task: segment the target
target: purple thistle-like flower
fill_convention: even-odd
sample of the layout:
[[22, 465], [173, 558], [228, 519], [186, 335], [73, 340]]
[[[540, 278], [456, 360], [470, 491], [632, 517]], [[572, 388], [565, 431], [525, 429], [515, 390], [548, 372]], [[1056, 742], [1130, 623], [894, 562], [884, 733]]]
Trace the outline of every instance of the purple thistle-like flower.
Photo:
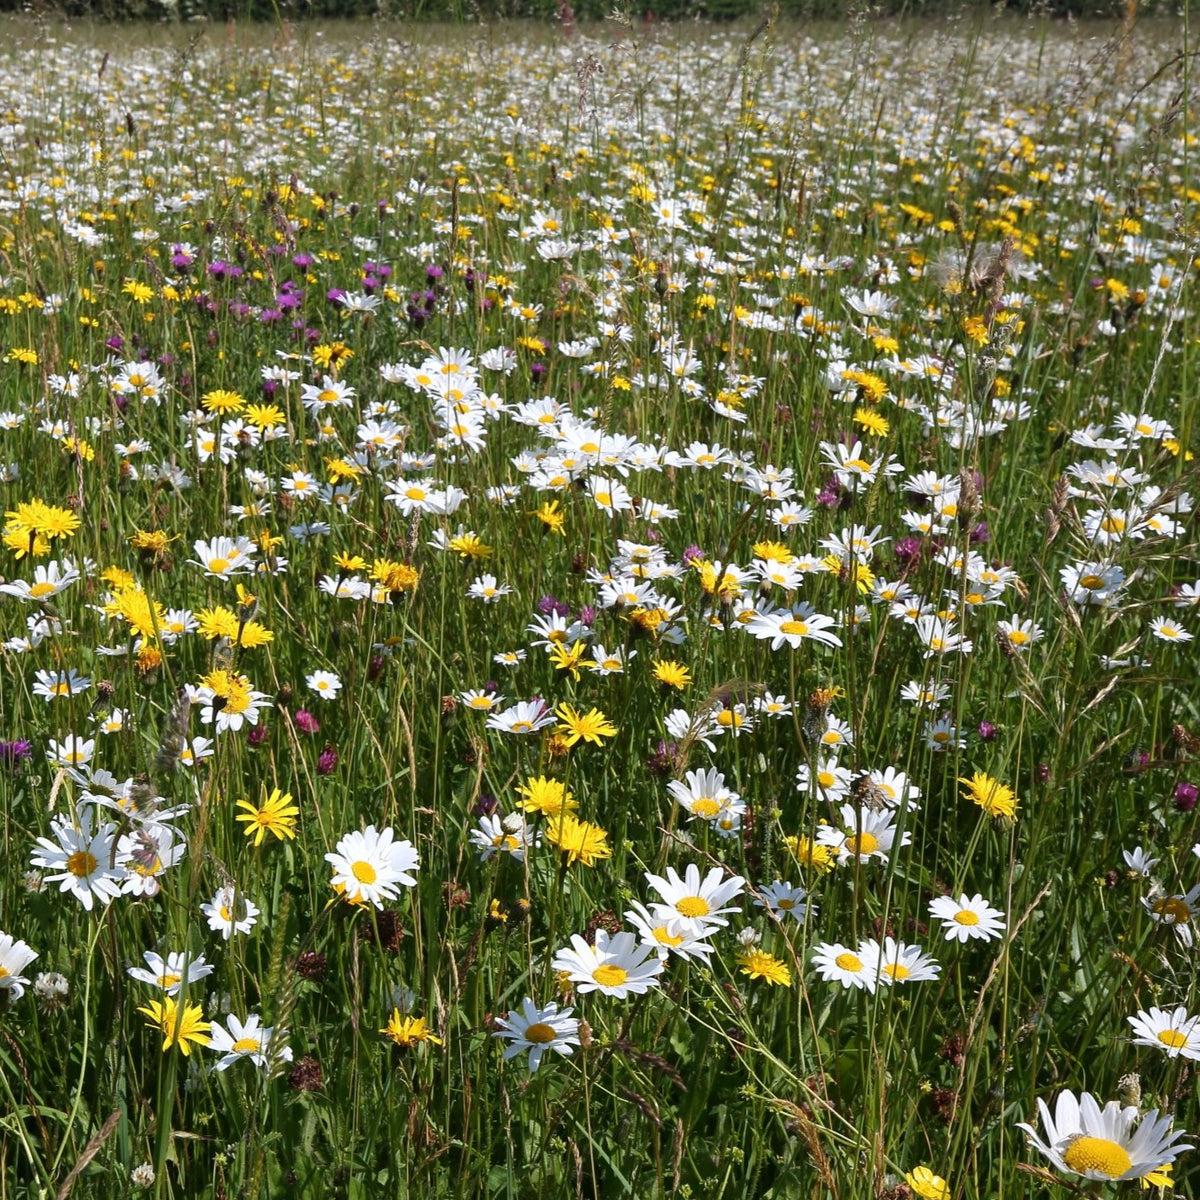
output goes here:
[[564, 617], [571, 611], [568, 605], [558, 600], [553, 596], [548, 594], [541, 597], [537, 605], [537, 611], [543, 615], [553, 615]]
[[982, 741], [987, 742], [994, 740], [997, 735], [997, 730], [994, 724], [986, 720], [979, 723], [978, 730], [978, 735]]
[[31, 758], [32, 754], [32, 746], [30, 741], [22, 739], [7, 741], [0, 741], [0, 764], [13, 769], [23, 760]]
[[259, 723], [251, 728], [247, 736], [248, 745], [253, 747], [261, 745], [266, 741], [267, 735], [267, 729], [265, 724]]
[[912, 566], [922, 558], [923, 548], [921, 540], [913, 535], [898, 540], [894, 546], [894, 552], [897, 560], [905, 566]]
[[1190, 813], [1195, 809], [1198, 797], [1200, 797], [1200, 789], [1193, 783], [1182, 781], [1176, 785], [1173, 795], [1175, 807], [1180, 811]]
[[334, 745], [327, 743], [319, 755], [317, 765], [317, 773], [321, 775], [329, 775], [336, 769], [339, 759], [337, 750]]
[[302, 732], [313, 735], [319, 731], [320, 725], [317, 719], [308, 709], [298, 709], [293, 716], [294, 725]]

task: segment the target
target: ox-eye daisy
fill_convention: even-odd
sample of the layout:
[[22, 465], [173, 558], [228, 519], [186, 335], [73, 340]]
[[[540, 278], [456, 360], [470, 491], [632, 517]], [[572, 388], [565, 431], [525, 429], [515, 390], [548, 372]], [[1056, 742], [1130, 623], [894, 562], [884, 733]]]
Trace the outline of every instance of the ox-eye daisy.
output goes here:
[[380, 909], [385, 899], [395, 899], [399, 894], [399, 886], [411, 887], [415, 885], [420, 856], [409, 841], [394, 841], [394, 832], [389, 826], [378, 832], [372, 824], [363, 831], [352, 831], [340, 840], [334, 851], [324, 856], [333, 868], [332, 886], [351, 903], [369, 903]]
[[570, 947], [559, 951], [552, 963], [554, 969], [564, 973], [580, 993], [597, 991], [617, 999], [644, 993], [653, 987], [659, 986], [658, 978], [663, 968], [658, 955], [648, 947], [638, 945], [634, 933], [622, 932], [611, 936], [603, 929], [597, 929], [594, 944], [590, 945], [580, 935], [572, 935]]
[[536, 1072], [544, 1055], [550, 1051], [563, 1055], [572, 1055], [572, 1046], [580, 1045], [579, 1020], [573, 1017], [571, 1008], [558, 1009], [557, 1003], [551, 1001], [543, 1008], [539, 1008], [527, 997], [522, 1000], [521, 1011], [509, 1010], [506, 1017], [497, 1018], [494, 1037], [510, 1039], [510, 1044], [505, 1048], [503, 1056], [506, 1061], [529, 1050], [528, 1067], [531, 1074]]
[[1084, 1092], [1078, 1097], [1065, 1089], [1057, 1098], [1053, 1114], [1045, 1101], [1038, 1099], [1038, 1106], [1046, 1138], [1039, 1137], [1035, 1128], [1025, 1122], [1017, 1125], [1028, 1134], [1030, 1144], [1062, 1171], [1104, 1183], [1145, 1177], [1170, 1162], [1191, 1145], [1177, 1144], [1177, 1139], [1186, 1136], [1183, 1130], [1171, 1131], [1171, 1116], [1161, 1116], [1156, 1108], [1142, 1115], [1136, 1106], [1123, 1106], [1116, 1100], [1109, 1101], [1102, 1110], [1093, 1095]]

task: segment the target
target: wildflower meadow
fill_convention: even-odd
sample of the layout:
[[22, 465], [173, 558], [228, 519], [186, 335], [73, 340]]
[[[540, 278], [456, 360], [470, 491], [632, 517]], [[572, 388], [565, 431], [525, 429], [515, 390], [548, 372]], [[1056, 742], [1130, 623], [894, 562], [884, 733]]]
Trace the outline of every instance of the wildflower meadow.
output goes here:
[[1188, 16], [1137, 21], [1075, 25], [977, 12], [913, 21], [670, 27], [615, 12], [607, 22], [109, 27], [9, 18], [0, 41], [0, 817], [0, 1197], [741, 1197], [924, 1200], [1196, 1193], [1200, 998], [1194, 930], [1200, 910], [1200, 562], [1196, 515], [1200, 153]]

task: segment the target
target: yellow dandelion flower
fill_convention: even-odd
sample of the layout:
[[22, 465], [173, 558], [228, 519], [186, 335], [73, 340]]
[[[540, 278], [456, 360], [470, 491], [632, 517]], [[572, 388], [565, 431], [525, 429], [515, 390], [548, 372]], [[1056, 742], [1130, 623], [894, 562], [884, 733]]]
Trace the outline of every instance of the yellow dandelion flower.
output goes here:
[[784, 838], [784, 844], [799, 864], [811, 868], [820, 873], [826, 873], [833, 870], [836, 865], [836, 852], [833, 848], [803, 836], [789, 836]]
[[561, 723], [556, 729], [565, 736], [567, 746], [573, 746], [582, 739], [600, 746], [603, 738], [616, 736], [617, 730], [599, 709], [593, 708], [586, 714], [582, 714], [571, 705], [562, 703], [555, 711]]
[[245, 399], [236, 392], [223, 389], [219, 389], [206, 393], [202, 398], [202, 405], [207, 411], [220, 414], [239, 412], [245, 405]]
[[181, 1052], [186, 1056], [190, 1055], [191, 1043], [207, 1046], [211, 1040], [208, 1033], [212, 1025], [203, 1019], [202, 1007], [198, 1004], [184, 1004], [181, 1008], [173, 997], [168, 997], [161, 1001], [153, 1001], [137, 1010], [149, 1018], [148, 1025], [161, 1031], [164, 1037], [163, 1052], [177, 1044]]
[[379, 1031], [397, 1046], [403, 1048], [411, 1048], [421, 1043], [429, 1042], [439, 1046], [443, 1044], [443, 1040], [432, 1033], [423, 1017], [419, 1018], [402, 1016], [397, 1006], [388, 1022], [387, 1026]]
[[689, 669], [685, 664], [669, 660], [657, 660], [653, 666], [653, 674], [655, 679], [665, 687], [682, 690], [689, 686], [692, 681]]
[[537, 812], [549, 817], [557, 816], [564, 812], [568, 812], [578, 808], [573, 796], [561, 781], [543, 776], [535, 778], [531, 776], [527, 779], [526, 783], [517, 787], [517, 793], [521, 798], [521, 808], [527, 812]]
[[742, 973], [753, 979], [761, 979], [774, 986], [790, 987], [792, 983], [791, 971], [785, 962], [763, 950], [754, 948], [738, 955], [736, 960]]
[[976, 771], [970, 779], [959, 778], [958, 782], [965, 784], [966, 788], [962, 795], [980, 807], [990, 816], [1014, 819], [1019, 801], [1012, 789], [985, 773]]
[[258, 807], [245, 800], [238, 801], [237, 807], [246, 811], [234, 817], [238, 821], [245, 823], [245, 836], [254, 838], [254, 845], [259, 846], [268, 832], [280, 840], [295, 838], [296, 820], [300, 810], [292, 802], [294, 797], [289, 793], [281, 793], [280, 789], [274, 788], [266, 799]]
[[476, 533], [468, 532], [450, 539], [447, 545], [449, 550], [457, 554], [463, 559], [482, 559], [490, 557], [493, 552], [492, 548], [484, 543]]
[[607, 831], [593, 823], [577, 819], [573, 814], [564, 811], [552, 820], [546, 828], [546, 838], [567, 856], [567, 865], [582, 861], [585, 866], [592, 867], [598, 860], [610, 858], [612, 852], [607, 843]]
[[862, 407], [858, 407], [853, 414], [853, 421], [871, 436], [886, 437], [891, 429], [888, 420], [875, 410]]

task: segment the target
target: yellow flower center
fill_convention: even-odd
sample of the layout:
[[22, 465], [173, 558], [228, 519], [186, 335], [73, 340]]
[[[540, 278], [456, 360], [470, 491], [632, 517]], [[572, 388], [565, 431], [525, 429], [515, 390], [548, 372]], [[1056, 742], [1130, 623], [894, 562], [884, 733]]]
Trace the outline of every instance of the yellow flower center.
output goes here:
[[165, 990], [175, 986], [181, 982], [181, 976], [174, 974], [164, 974], [159, 976], [157, 982], [159, 986]]
[[11, 972], [4, 966], [0, 965], [0, 979], [2, 979], [10, 976]]
[[674, 935], [670, 934], [666, 926], [658, 926], [653, 931], [653, 935], [658, 943], [673, 947], [681, 945], [684, 939], [682, 934]]
[[1089, 574], [1080, 578], [1079, 583], [1081, 587], [1090, 590], [1098, 590], [1104, 587], [1103, 577], [1093, 574]]
[[30, 587], [30, 597], [34, 599], [39, 599], [47, 595], [53, 594], [55, 590], [55, 585], [48, 582], [40, 582]]
[[1178, 924], [1185, 924], [1190, 920], [1191, 914], [1190, 908], [1184, 900], [1178, 897], [1166, 897], [1156, 902], [1153, 907], [1153, 912], [1167, 922]]
[[1126, 523], [1123, 517], [1110, 516], [1104, 519], [1100, 525], [1100, 529], [1107, 533], [1119, 533], [1124, 531]]
[[77, 877], [84, 878], [90, 875], [97, 869], [98, 863], [96, 857], [87, 851], [77, 851], [69, 857], [66, 864], [69, 871]]
[[243, 1037], [235, 1041], [231, 1048], [234, 1053], [241, 1052], [249, 1053], [258, 1052], [261, 1048], [258, 1039], [249, 1037]]
[[883, 973], [896, 982], [901, 982], [908, 978], [911, 972], [907, 967], [899, 963], [890, 963], [884, 965], [882, 969]]
[[229, 560], [223, 557], [216, 557], [208, 561], [208, 566], [210, 571], [216, 574], [223, 573], [228, 570], [230, 565]]
[[777, 907], [785, 911], [791, 911], [795, 906], [795, 902], [787, 898], [777, 900]]
[[974, 912], [967, 909], [963, 909], [954, 914], [954, 921], [959, 924], [965, 926], [974, 926], [979, 924], [979, 916]]
[[598, 505], [603, 506], [611, 506], [612, 502], [610, 493], [608, 492], [600, 491], [595, 494], [595, 499]]
[[477, 709], [489, 709], [493, 706], [490, 696], [478, 696], [472, 698], [469, 703], [470, 707]]
[[628, 972], [624, 969], [613, 964], [602, 964], [592, 973], [592, 977], [596, 983], [603, 987], [614, 987], [624, 983], [628, 976]]
[[821, 788], [826, 789], [833, 787], [836, 782], [836, 777], [834, 773], [829, 771], [823, 771], [817, 773], [817, 782]]
[[844, 952], [836, 957], [834, 961], [836, 966], [841, 970], [853, 972], [860, 972], [863, 968], [863, 964], [860, 958], [854, 954], [849, 952]]
[[709, 914], [711, 910], [710, 905], [701, 897], [695, 896], [681, 898], [675, 905], [677, 911], [686, 918], [696, 918], [703, 917]]
[[801, 621], [793, 619], [789, 619], [782, 622], [779, 627], [781, 633], [805, 636], [808, 632], [808, 628], [807, 624]]
[[878, 839], [872, 834], [868, 832], [863, 832], [857, 835], [848, 837], [845, 844], [850, 853], [861, 855], [868, 855], [879, 849], [880, 844]]
[[1114, 1180], [1125, 1174], [1132, 1167], [1132, 1161], [1126, 1150], [1116, 1142], [1103, 1138], [1080, 1136], [1063, 1152], [1063, 1160], [1070, 1169], [1080, 1174], [1095, 1172]]
[[352, 873], [359, 882], [367, 885], [371, 885], [376, 881], [377, 873], [375, 869], [370, 863], [360, 860], [352, 864]]
[[1008, 638], [1011, 644], [1019, 646], [1025, 644], [1029, 641], [1028, 635], [1019, 629], [1014, 629], [1008, 633]]
[[59, 681], [52, 685], [50, 690], [53, 695], [62, 696], [71, 694], [71, 688], [69, 682], [65, 681]]
[[512, 732], [518, 733], [531, 732], [533, 727], [531, 722], [522, 720], [518, 720], [513, 723], [511, 727]]
[[727, 709], [719, 713], [717, 720], [718, 725], [727, 728], [731, 727], [736, 728], [740, 728], [744, 721], [743, 716], [733, 710]]
[[720, 810], [720, 805], [713, 799], [709, 797], [703, 797], [694, 801], [692, 805], [692, 812], [696, 815], [706, 819], [710, 819], [715, 816]]
[[870, 463], [862, 459], [853, 459], [846, 462], [845, 467], [848, 469], [853, 469], [862, 472], [869, 473], [872, 468]]
[[323, 389], [318, 395], [318, 400], [322, 403], [329, 403], [336, 402], [338, 398], [338, 392], [331, 389]]
[[529, 1025], [524, 1032], [525, 1039], [531, 1043], [543, 1045], [554, 1041], [557, 1035], [555, 1029], [549, 1024], [542, 1022], [538, 1022]]
[[1158, 1032], [1157, 1037], [1160, 1042], [1171, 1049], [1178, 1049], [1186, 1045], [1188, 1040], [1186, 1035], [1177, 1030], [1171, 1029]]

